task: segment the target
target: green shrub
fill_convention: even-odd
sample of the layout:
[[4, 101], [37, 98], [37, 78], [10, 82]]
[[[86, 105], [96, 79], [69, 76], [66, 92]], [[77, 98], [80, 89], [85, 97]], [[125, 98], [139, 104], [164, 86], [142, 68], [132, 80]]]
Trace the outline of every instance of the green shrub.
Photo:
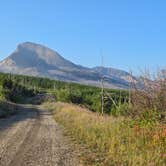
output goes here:
[[110, 115], [117, 116], [126, 116], [130, 115], [129, 111], [130, 109], [129, 108], [129, 104], [128, 103], [125, 103], [117, 105], [117, 107], [112, 107], [110, 113]]

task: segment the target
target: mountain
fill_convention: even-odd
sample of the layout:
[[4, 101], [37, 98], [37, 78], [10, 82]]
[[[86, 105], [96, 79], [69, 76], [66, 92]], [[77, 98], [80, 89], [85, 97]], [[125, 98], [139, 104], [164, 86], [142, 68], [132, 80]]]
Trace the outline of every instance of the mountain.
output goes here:
[[99, 67], [91, 68], [84, 67], [73, 63], [65, 59], [55, 51], [42, 45], [29, 42], [25, 42], [18, 45], [15, 51], [8, 57], [0, 62], [0, 72], [27, 75], [34, 76], [47, 77], [53, 79], [84, 84], [98, 86], [100, 86], [100, 81], [103, 76], [105, 80], [105, 87], [112, 88], [128, 88], [129, 83], [131, 79], [136, 79], [128, 73], [124, 71], [112, 68]]

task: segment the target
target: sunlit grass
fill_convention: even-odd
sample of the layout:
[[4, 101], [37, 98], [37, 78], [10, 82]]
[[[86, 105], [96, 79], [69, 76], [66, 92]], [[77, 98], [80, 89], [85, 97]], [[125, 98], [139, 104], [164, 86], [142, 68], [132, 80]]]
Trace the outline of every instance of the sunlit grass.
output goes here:
[[48, 103], [44, 105], [53, 111], [56, 121], [63, 125], [71, 136], [75, 139], [78, 144], [85, 147], [86, 150], [82, 152], [82, 158], [87, 165], [102, 165], [106, 166], [129, 165], [139, 165], [143, 166], [147, 165], [152, 166], [163, 166], [166, 162], [166, 126], [162, 125], [157, 125], [149, 127], [145, 126], [141, 127], [134, 125], [133, 120], [129, 119], [125, 119], [122, 117], [117, 118], [109, 116], [102, 116], [75, 105], [60, 103], [52, 104]]

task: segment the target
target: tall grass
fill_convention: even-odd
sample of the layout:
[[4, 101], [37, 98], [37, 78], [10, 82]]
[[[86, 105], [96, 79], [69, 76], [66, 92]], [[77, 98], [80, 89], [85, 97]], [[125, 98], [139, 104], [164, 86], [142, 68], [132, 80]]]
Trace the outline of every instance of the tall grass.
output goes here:
[[88, 110], [74, 105], [61, 103], [53, 104], [48, 104], [44, 105], [48, 108], [53, 111], [56, 121], [63, 125], [71, 136], [75, 139], [78, 144], [83, 145], [86, 149], [82, 155], [85, 165], [115, 166], [122, 165], [129, 165], [134, 166], [136, 165], [143, 166], [147, 165], [152, 166], [161, 166], [165, 164], [166, 160], [166, 126], [162, 125], [157, 125], [149, 127], [140, 127], [135, 125], [134, 120], [121, 117], [116, 118], [109, 116], [100, 116], [99, 114], [88, 111]]

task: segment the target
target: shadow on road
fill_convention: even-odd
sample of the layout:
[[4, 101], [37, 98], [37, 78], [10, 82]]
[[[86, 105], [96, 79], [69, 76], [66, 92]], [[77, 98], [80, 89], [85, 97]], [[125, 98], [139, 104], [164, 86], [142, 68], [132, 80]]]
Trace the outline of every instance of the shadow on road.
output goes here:
[[0, 132], [6, 129], [11, 127], [15, 124], [21, 121], [23, 121], [27, 119], [35, 119], [39, 117], [39, 112], [38, 108], [34, 107], [35, 106], [26, 105], [22, 105], [18, 104], [10, 103], [16, 110], [16, 114], [11, 116], [7, 118], [1, 118], [0, 121]]

